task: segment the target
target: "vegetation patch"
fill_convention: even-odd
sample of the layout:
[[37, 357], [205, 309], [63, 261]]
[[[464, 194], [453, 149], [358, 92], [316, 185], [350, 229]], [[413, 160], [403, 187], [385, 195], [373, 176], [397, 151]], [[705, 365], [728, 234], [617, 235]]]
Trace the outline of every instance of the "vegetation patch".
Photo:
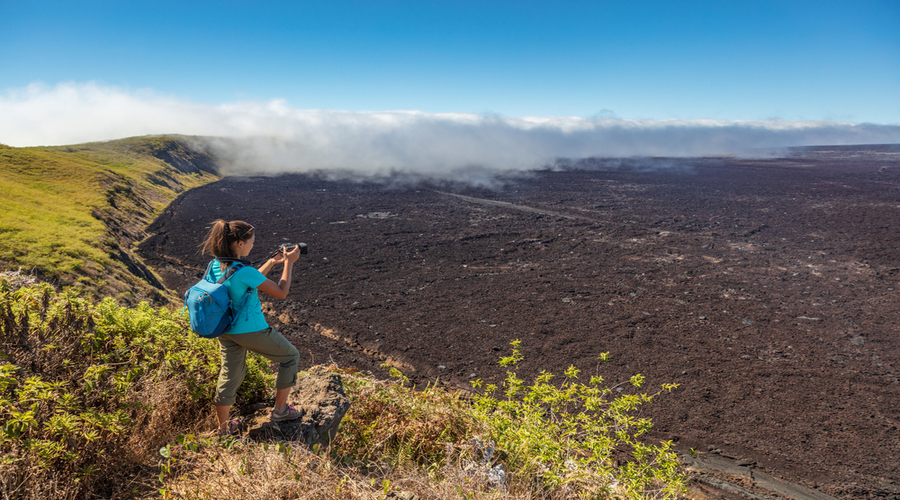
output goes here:
[[[13, 289], [7, 280], [0, 278], [0, 471], [0, 490], [12, 498], [47, 498], [130, 497], [157, 487], [146, 471], [158, 464], [157, 450], [180, 432], [190, 432], [212, 426], [210, 409], [219, 367], [218, 343], [206, 341], [189, 332], [181, 314], [143, 304], [133, 308], [119, 306], [108, 298], [96, 304], [79, 297], [73, 290], [57, 293], [47, 284]], [[248, 374], [238, 398], [244, 403], [262, 398], [272, 383], [266, 360], [254, 355], [248, 359]]]

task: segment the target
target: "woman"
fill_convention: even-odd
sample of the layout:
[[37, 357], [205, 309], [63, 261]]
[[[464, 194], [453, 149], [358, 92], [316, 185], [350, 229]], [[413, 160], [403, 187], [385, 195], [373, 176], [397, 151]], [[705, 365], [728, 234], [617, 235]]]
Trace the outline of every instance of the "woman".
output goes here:
[[[277, 331], [268, 325], [262, 311], [257, 291], [261, 291], [277, 299], [284, 299], [289, 293], [293, 263], [299, 258], [300, 249], [297, 245], [290, 251], [284, 251], [267, 260], [258, 270], [250, 266], [244, 266], [232, 275], [225, 284], [233, 304], [242, 304], [245, 294], [250, 294], [245, 306], [237, 314], [237, 318], [230, 329], [218, 338], [222, 360], [214, 405], [221, 434], [232, 434], [238, 431], [239, 425], [237, 421], [229, 419], [230, 408], [234, 404], [237, 391], [246, 374], [246, 355], [248, 350], [256, 352], [279, 365], [276, 386], [275, 404], [269, 418], [274, 421], [285, 421], [299, 419], [303, 413], [287, 403], [287, 398], [296, 381], [299, 361], [299, 353], [294, 346]], [[215, 221], [200, 249], [215, 256], [219, 264], [210, 266], [210, 279], [217, 280], [226, 273], [233, 260], [245, 258], [253, 248], [255, 237], [255, 227], [243, 221], [227, 221], [219, 219]], [[277, 283], [264, 276], [278, 263], [284, 264], [280, 279]]]

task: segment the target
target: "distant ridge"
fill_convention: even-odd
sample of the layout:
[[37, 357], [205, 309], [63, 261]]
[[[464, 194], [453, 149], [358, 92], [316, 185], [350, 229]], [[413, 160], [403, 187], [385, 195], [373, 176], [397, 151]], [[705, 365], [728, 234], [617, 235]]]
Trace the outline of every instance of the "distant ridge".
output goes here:
[[855, 151], [867, 151], [889, 153], [900, 153], [900, 143], [894, 143], [892, 144], [870, 144], [848, 145], [824, 145], [802, 146], [789, 147], [788, 150], [792, 152], [808, 153], [813, 152], [838, 151], [846, 152]]

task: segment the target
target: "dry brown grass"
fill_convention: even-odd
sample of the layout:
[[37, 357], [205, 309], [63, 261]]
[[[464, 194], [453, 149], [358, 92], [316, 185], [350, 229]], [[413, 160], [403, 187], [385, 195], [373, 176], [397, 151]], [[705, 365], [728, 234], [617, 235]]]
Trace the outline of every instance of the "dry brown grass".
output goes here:
[[388, 499], [401, 492], [412, 492], [422, 499], [564, 499], [579, 496], [569, 484], [551, 492], [545, 489], [536, 480], [507, 472], [506, 481], [498, 481], [487, 473], [497, 462], [487, 462], [474, 444], [487, 429], [463, 409], [471, 404], [464, 395], [435, 388], [416, 391], [396, 381], [379, 381], [342, 371], [344, 383], [354, 403], [342, 423], [341, 432], [328, 450], [314, 450], [288, 443], [255, 443], [244, 440], [219, 439], [208, 433], [198, 437], [187, 437], [169, 448], [169, 458], [162, 466], [163, 485], [161, 491], [162, 498], [222, 499]]
[[495, 498], [500, 499], [565, 498], [559, 495], [550, 496], [523, 485], [509, 489], [496, 487], [487, 480], [484, 467], [473, 462], [462, 460], [448, 464], [430, 473], [414, 467], [392, 467], [385, 465], [359, 469], [336, 466], [334, 458], [322, 453], [316, 454], [304, 448], [280, 449], [275, 445], [237, 443], [229, 449], [218, 446], [208, 447], [192, 453], [186, 453], [181, 473], [165, 482], [163, 498], [233, 499], [384, 499], [394, 492], [409, 491], [424, 499]]
[[212, 410], [204, 405], [199, 405], [191, 399], [183, 382], [174, 378], [161, 380], [145, 390], [135, 394], [134, 399], [154, 410], [150, 412], [146, 412], [136, 415], [134, 430], [129, 437], [128, 448], [135, 462], [155, 465], [159, 460], [159, 448], [172, 440], [179, 434], [193, 434], [198, 435], [217, 426]]

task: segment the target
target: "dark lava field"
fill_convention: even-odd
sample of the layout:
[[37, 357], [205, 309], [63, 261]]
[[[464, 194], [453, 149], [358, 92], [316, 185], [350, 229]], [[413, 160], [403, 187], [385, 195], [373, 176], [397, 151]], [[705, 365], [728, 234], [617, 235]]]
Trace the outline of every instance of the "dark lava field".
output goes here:
[[[174, 291], [187, 289], [209, 261], [196, 248], [215, 218], [247, 220], [259, 229], [252, 259], [264, 259], [279, 243], [303, 241], [310, 249], [296, 265], [289, 299], [263, 301], [270, 320], [300, 349], [305, 365], [333, 363], [385, 376], [384, 362], [396, 366], [420, 385], [437, 380], [452, 387], [467, 387], [474, 377], [498, 383], [506, 371], [496, 364], [514, 339], [521, 340], [525, 358], [518, 373], [529, 378], [544, 369], [559, 375], [572, 364], [615, 385], [640, 372], [653, 393], [664, 383], [681, 384], [640, 411], [655, 422], [653, 439], [673, 439], [681, 449], [716, 455], [818, 492], [845, 498], [900, 498], [900, 173], [900, 146], [796, 148], [778, 159], [735, 158], [587, 160], [497, 180], [491, 189], [449, 184], [372, 183], [295, 175], [272, 177], [231, 177], [184, 194], [151, 226], [140, 253]], [[597, 357], [608, 351], [612, 361], [600, 365]]]

